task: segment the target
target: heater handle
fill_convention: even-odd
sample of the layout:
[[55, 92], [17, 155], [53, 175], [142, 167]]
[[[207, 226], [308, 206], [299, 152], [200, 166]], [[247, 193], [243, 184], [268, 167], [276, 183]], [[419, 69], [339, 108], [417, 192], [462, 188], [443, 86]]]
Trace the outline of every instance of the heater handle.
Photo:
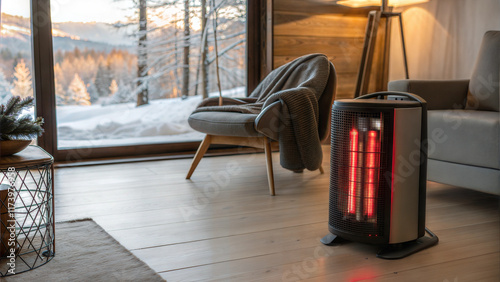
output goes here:
[[426, 101], [421, 97], [415, 94], [404, 92], [389, 91], [386, 91], [382, 92], [377, 92], [368, 94], [355, 98], [356, 99], [365, 99], [376, 98], [381, 99], [382, 96], [387, 96], [394, 95], [403, 96], [408, 98], [414, 101], [416, 101], [422, 104], [426, 104]]

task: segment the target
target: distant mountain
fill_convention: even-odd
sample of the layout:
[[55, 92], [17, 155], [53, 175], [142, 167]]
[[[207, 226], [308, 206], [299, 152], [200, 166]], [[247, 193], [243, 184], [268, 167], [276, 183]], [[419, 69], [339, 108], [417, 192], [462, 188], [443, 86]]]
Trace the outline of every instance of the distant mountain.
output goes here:
[[116, 28], [110, 24], [93, 22], [91, 23], [65, 22], [61, 23], [54, 23], [53, 28], [74, 36], [77, 36], [81, 39], [97, 42], [104, 43], [111, 45], [121, 45], [130, 46], [134, 45], [134, 38], [129, 36], [132, 32], [131, 28]]
[[[131, 32], [124, 29], [117, 29], [105, 23], [85, 23], [68, 22], [64, 23], [54, 23], [52, 30], [54, 51], [60, 50], [67, 51], [72, 50], [76, 47], [82, 50], [86, 48], [98, 51], [110, 51], [113, 49], [131, 49], [134, 44], [134, 39], [126, 35]], [[30, 41], [30, 22], [28, 18], [18, 16], [14, 16], [2, 13], [1, 18], [1, 32], [0, 49], [6, 48], [11, 50], [12, 53], [23, 52], [30, 52], [31, 48]]]

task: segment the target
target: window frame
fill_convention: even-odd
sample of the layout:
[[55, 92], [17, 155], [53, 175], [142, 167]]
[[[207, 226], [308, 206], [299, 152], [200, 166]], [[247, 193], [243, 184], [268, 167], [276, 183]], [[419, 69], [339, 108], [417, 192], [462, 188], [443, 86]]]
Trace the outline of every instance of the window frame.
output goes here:
[[[50, 0], [31, 0], [31, 20], [34, 90], [36, 102], [35, 114], [44, 118], [45, 122], [44, 127], [45, 133], [38, 140], [38, 145], [54, 156], [56, 161], [70, 162], [91, 159], [117, 157], [128, 157], [155, 154], [191, 152], [196, 150], [201, 142], [188, 142], [134, 145], [65, 149], [57, 149], [56, 101], [55, 97], [53, 47], [51, 27]], [[262, 77], [261, 65], [263, 53], [262, 48], [262, 18], [262, 14], [269, 0], [247, 0], [247, 30], [246, 53], [247, 69], [247, 96], [256, 87]]]

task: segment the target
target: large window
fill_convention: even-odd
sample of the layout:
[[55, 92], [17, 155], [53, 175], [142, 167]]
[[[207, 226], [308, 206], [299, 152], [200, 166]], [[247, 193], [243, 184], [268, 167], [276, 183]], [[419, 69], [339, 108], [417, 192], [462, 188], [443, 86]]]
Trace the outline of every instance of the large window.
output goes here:
[[201, 140], [204, 135], [192, 130], [187, 123], [188, 116], [202, 99], [214, 95], [219, 95], [217, 72], [220, 78], [220, 88], [224, 96], [246, 96], [246, 0], [212, 1], [208, 0], [73, 0], [69, 1], [51, 1], [51, 7], [56, 111], [57, 149], [109, 147], [144, 144], [175, 143]]
[[265, 1], [229, 0], [74, 0], [70, 1], [2, 0], [1, 6], [0, 77], [0, 102], [3, 103], [13, 95], [34, 96], [37, 103], [31, 114], [45, 118], [44, 135], [38, 139], [39, 144], [58, 160], [78, 160], [84, 158], [93, 158], [187, 151], [195, 150], [204, 135], [192, 130], [187, 123], [188, 116], [202, 99], [212, 96], [245, 96], [259, 81], [261, 69], [258, 64], [262, 61], [261, 36], [262, 7]]

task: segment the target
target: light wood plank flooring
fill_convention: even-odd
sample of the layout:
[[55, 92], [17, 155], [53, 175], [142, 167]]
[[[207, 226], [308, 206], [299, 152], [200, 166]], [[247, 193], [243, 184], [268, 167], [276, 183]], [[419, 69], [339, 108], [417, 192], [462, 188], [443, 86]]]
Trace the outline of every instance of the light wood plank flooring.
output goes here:
[[[401, 260], [384, 260], [374, 257], [378, 247], [356, 243], [346, 243], [339, 246], [325, 247], [318, 242], [327, 232], [329, 176], [318, 172], [293, 173], [279, 167], [279, 153], [273, 153], [277, 196], [269, 197], [264, 154], [229, 156], [204, 158], [190, 180], [184, 179], [192, 160], [186, 159], [56, 169], [56, 222], [91, 217], [123, 245], [168, 281], [296, 281], [300, 280], [321, 281], [500, 281], [500, 229], [498, 197], [455, 187], [429, 182], [427, 201], [427, 226], [440, 237], [439, 245]], [[325, 171], [329, 171], [329, 147], [325, 146]]]

